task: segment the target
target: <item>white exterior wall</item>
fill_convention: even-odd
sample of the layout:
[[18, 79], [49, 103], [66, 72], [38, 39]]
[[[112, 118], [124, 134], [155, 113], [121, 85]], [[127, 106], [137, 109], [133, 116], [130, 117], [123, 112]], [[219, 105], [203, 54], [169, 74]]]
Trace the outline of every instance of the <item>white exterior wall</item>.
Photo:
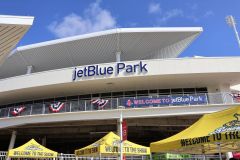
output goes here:
[[[214, 95], [209, 95], [209, 101], [210, 103], [214, 102], [223, 103], [223, 101], [226, 103], [231, 103], [232, 101], [232, 97], [229, 95], [220, 95], [221, 93], [219, 92], [225, 93], [229, 93], [231, 92], [230, 85], [231, 84], [219, 84], [221, 85], [217, 85], [213, 86], [215, 85], [209, 86], [207, 88], [209, 93], [214, 93]], [[219, 95], [216, 94], [219, 93]]]
[[[155, 77], [156, 84], [161, 81], [161, 83], [165, 83], [173, 86], [177, 83], [187, 86], [191, 83], [191, 84], [196, 86], [203, 85], [208, 86], [209, 92], [214, 92], [229, 91], [229, 86], [232, 84], [240, 83], [240, 57], [231, 57], [229, 58], [198, 58], [176, 59], [167, 59], [143, 60], [142, 62], [147, 64], [148, 72], [142, 73], [135, 73], [127, 74], [122, 72], [119, 74], [114, 74], [106, 76], [99, 76], [85, 77], [76, 81], [72, 81], [72, 75], [74, 67], [68, 68], [48, 71], [19, 76], [0, 80], [0, 98], [2, 94], [9, 98], [8, 92], [14, 93], [16, 90], [19, 93], [23, 92], [27, 89], [35, 89], [38, 91], [43, 88], [37, 88], [40, 87], [50, 87], [54, 86], [61, 89], [60, 87], [64, 85], [63, 92], [67, 89], [67, 85], [71, 85], [76, 84], [83, 88], [91, 82], [91, 85], [105, 81], [113, 80], [119, 82], [124, 81], [121, 85], [127, 85], [126, 80], [130, 82], [130, 78], [144, 79], [144, 83], [147, 87], [151, 85], [146, 82], [146, 78]], [[115, 66], [116, 63], [98, 64], [102, 67], [107, 66]], [[131, 64], [136, 64], [140, 61], [130, 61], [128, 62], [124, 62], [126, 65]], [[28, 93], [28, 98], [32, 97], [32, 93]], [[212, 76], [217, 76], [221, 78], [218, 78]], [[45, 91], [49, 93], [49, 89]], [[81, 66], [80, 68], [85, 66]], [[168, 81], [172, 81], [171, 83]], [[0, 102], [1, 104], [1, 97]]]

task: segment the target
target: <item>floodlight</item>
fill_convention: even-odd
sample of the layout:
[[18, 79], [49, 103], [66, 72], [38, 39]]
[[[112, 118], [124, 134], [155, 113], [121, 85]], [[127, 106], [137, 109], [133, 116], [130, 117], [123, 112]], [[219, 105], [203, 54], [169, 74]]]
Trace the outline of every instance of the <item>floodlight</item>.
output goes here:
[[236, 22], [233, 16], [231, 15], [227, 16], [226, 17], [226, 21], [229, 26], [233, 28], [237, 41], [237, 42], [240, 48], [240, 41], [238, 33], [236, 26]]

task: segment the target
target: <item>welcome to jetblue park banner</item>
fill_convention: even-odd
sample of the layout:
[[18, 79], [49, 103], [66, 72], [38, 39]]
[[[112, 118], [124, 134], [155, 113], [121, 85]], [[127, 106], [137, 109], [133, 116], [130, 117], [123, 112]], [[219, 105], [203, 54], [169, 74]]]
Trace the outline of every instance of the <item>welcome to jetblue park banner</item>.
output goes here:
[[124, 101], [125, 106], [130, 107], [145, 107], [149, 106], [166, 105], [187, 105], [202, 104], [206, 104], [207, 102], [207, 98], [206, 94], [201, 94], [197, 95], [178, 95], [166, 96], [162, 96], [155, 98], [131, 98], [125, 99], [125, 103]]

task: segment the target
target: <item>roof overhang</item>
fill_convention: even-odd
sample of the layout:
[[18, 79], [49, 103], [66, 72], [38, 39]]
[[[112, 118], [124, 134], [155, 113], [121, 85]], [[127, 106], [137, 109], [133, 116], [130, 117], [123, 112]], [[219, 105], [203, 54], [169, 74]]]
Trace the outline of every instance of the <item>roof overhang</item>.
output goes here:
[[33, 66], [33, 71], [38, 72], [81, 65], [85, 65], [103, 63], [107, 63], [116, 61], [116, 52], [121, 52], [121, 61], [127, 61], [143, 59], [176, 58], [202, 31], [202, 27], [174, 27], [172, 28], [121, 28], [98, 32], [82, 35], [60, 39], [34, 44], [21, 47], [18, 47], [15, 51], [7, 60], [0, 70], [1, 79], [2, 78], [25, 74], [27, 66]]
[[5, 59], [16, 45], [28, 30], [29, 28], [32, 24], [33, 23], [34, 17], [24, 16], [14, 16], [4, 15], [0, 15], [0, 65], [2, 64]]

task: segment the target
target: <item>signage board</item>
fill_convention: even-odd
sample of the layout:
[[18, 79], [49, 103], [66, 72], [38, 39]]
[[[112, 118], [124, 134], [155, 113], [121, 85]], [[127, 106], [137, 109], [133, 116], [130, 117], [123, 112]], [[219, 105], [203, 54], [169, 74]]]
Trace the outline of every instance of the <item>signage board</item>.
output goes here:
[[130, 107], [145, 107], [150, 106], [167, 105], [187, 105], [202, 104], [206, 104], [207, 102], [207, 98], [206, 94], [199, 94], [195, 95], [177, 95], [161, 96], [154, 98], [145, 98], [147, 97], [140, 98], [129, 98], [125, 99], [125, 103], [124, 101], [125, 106]]
[[85, 77], [95, 77], [104, 76], [115, 75], [119, 75], [120, 73], [125, 74], [140, 73], [144, 73], [148, 72], [147, 64], [141, 61], [138, 62], [133, 64], [127, 64], [123, 62], [119, 62], [114, 64], [108, 65], [91, 65], [75, 68], [74, 68], [72, 76], [72, 80], [74, 81]]

